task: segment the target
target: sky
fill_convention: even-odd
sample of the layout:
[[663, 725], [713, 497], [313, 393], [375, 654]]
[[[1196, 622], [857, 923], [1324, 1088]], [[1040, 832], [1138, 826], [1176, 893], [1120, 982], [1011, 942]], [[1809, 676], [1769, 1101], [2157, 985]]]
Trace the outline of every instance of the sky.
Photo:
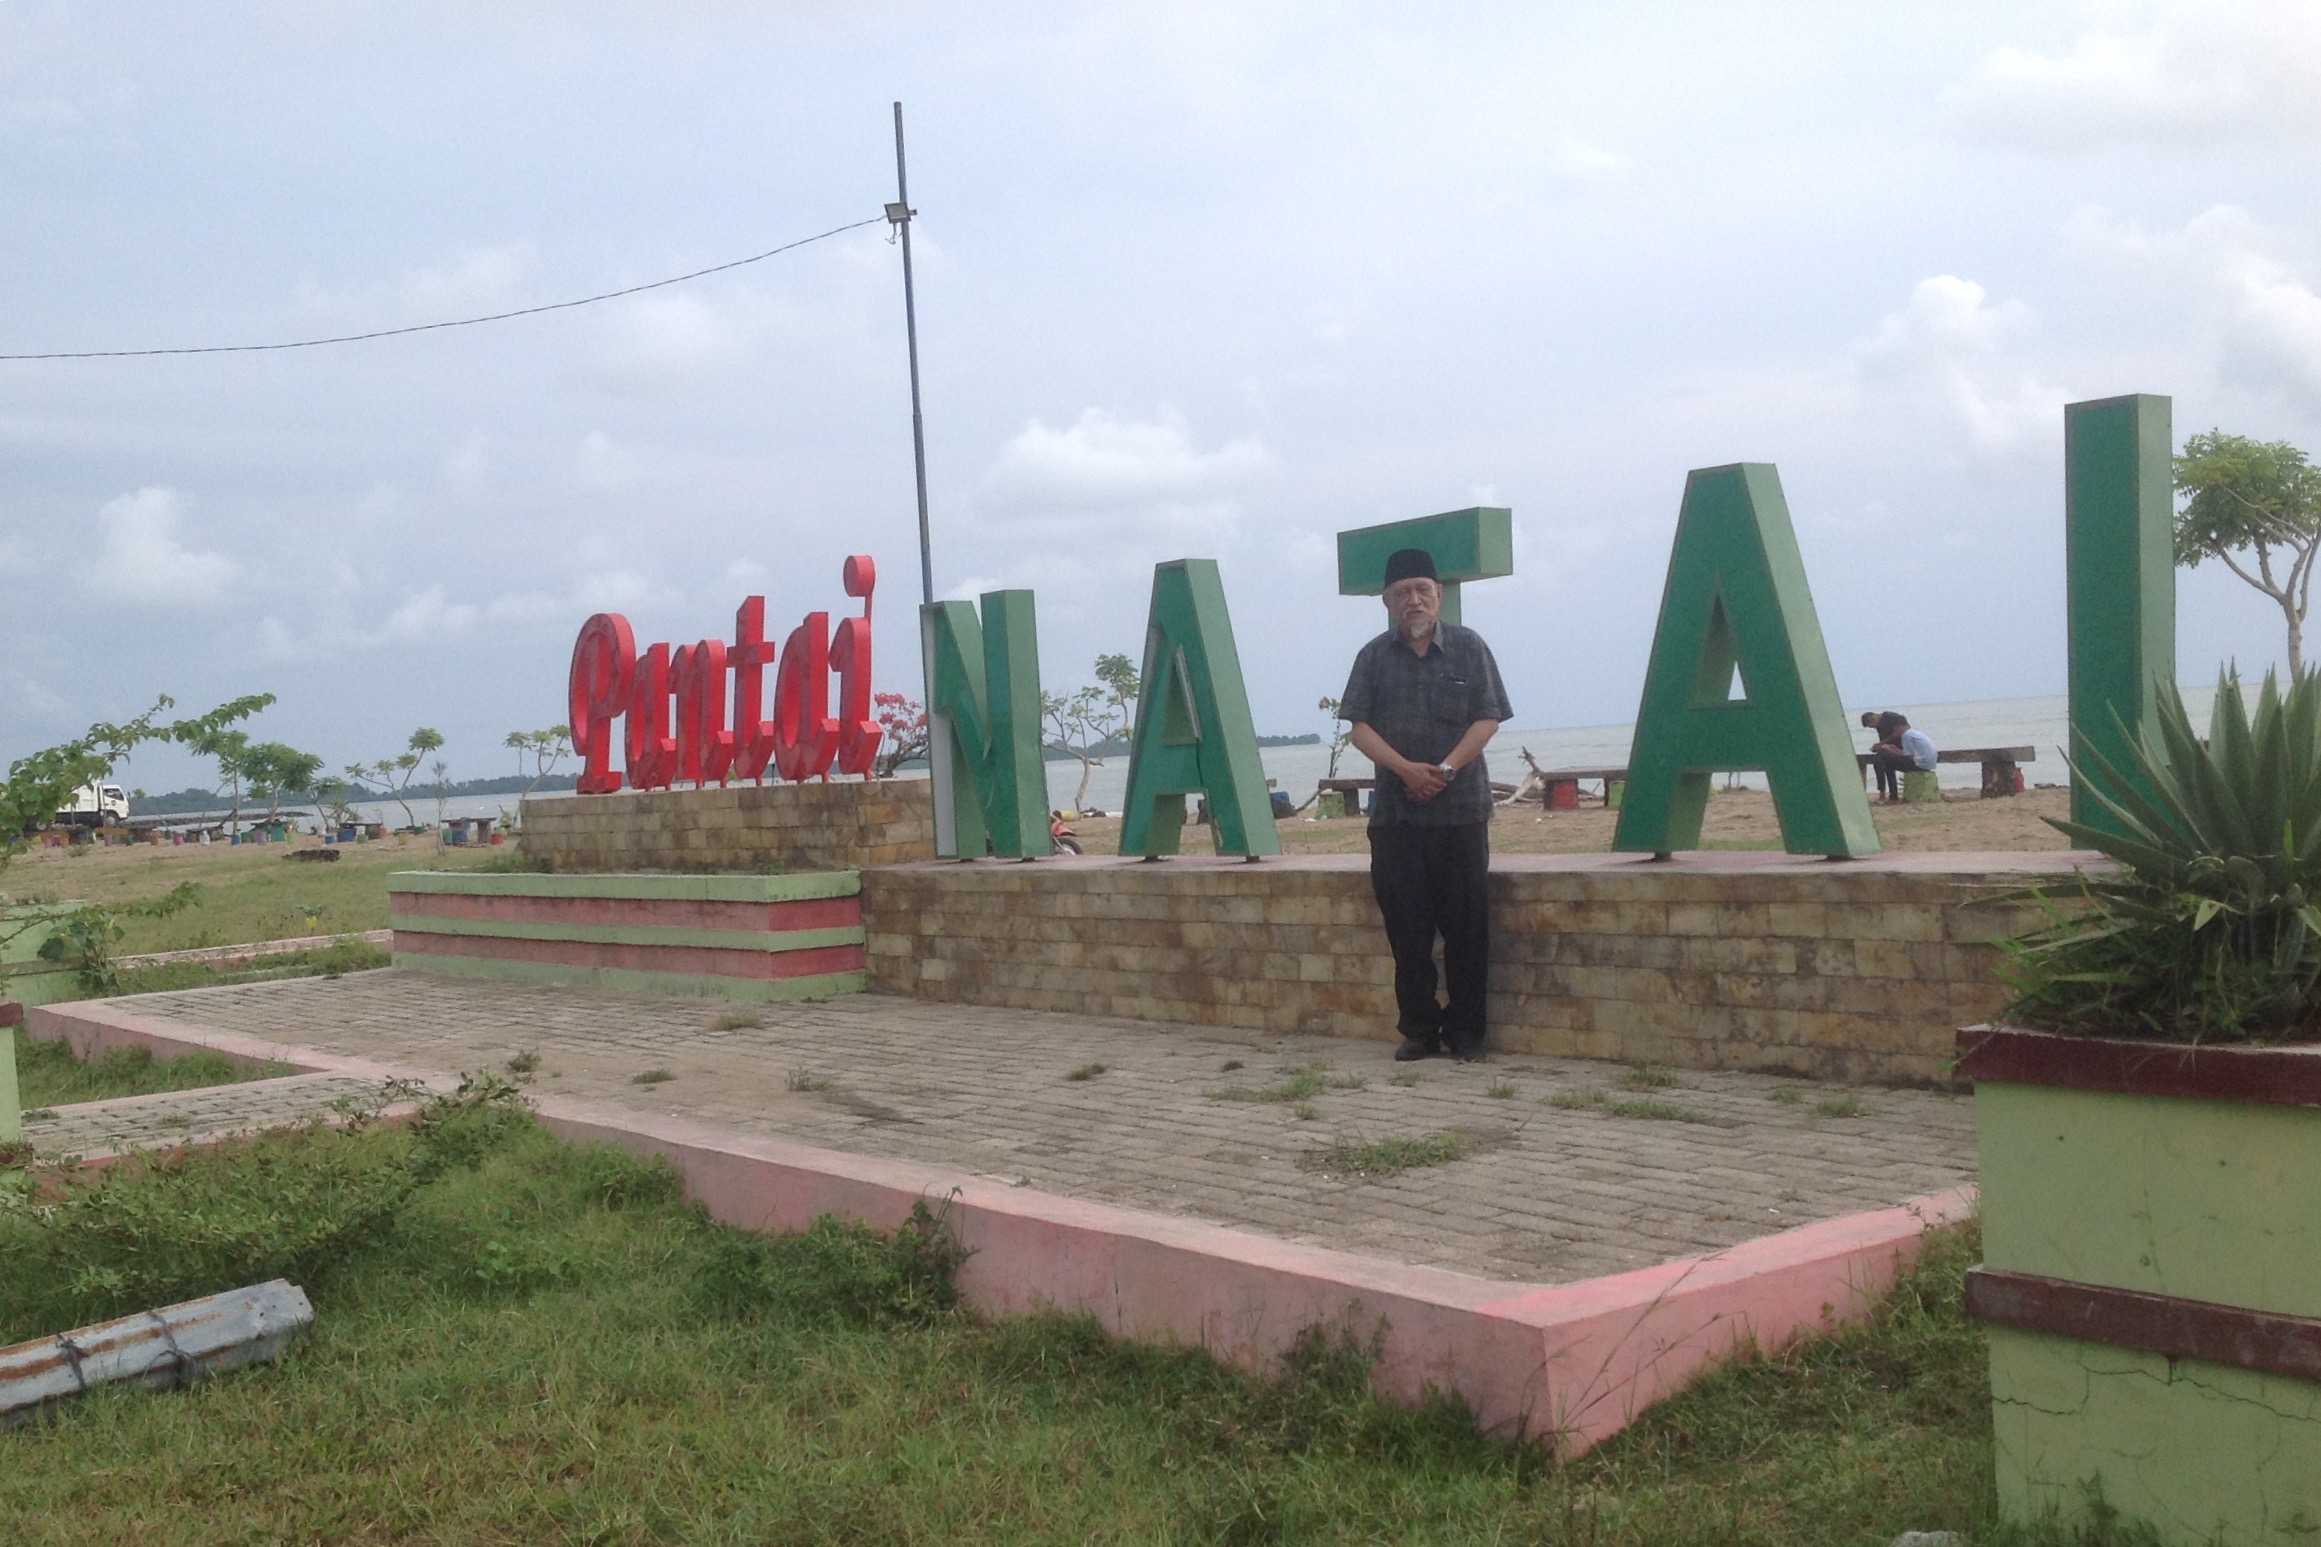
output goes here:
[[[1841, 691], [1852, 708], [2061, 692], [2065, 678], [2061, 431], [2065, 402], [2139, 391], [2172, 396], [2176, 437], [2213, 427], [2321, 447], [2321, 10], [2305, 3], [2149, 4], [1252, 5], [398, 4], [0, 0], [0, 354], [262, 342], [411, 325], [583, 296], [724, 262], [879, 213], [895, 192], [892, 101], [907, 112], [935, 593], [1033, 588], [1045, 687], [1069, 692], [1102, 652], [1138, 653], [1155, 562], [1218, 559], [1259, 730], [1307, 732], [1383, 613], [1334, 587], [1337, 530], [1484, 503], [1514, 509], [1516, 574], [1465, 589], [1465, 619], [1495, 647], [1521, 726], [1614, 724], [1634, 717], [1686, 470], [1744, 460], [1778, 465]], [[877, 558], [878, 686], [916, 694], [918, 564], [900, 257], [881, 223], [722, 275], [573, 311], [318, 350], [0, 364], [0, 760], [171, 696], [187, 712], [258, 689], [279, 697], [253, 728], [345, 764], [393, 754], [418, 724], [441, 729], [454, 779], [515, 772], [506, 733], [561, 722], [572, 637], [592, 611], [625, 613], [642, 641], [731, 637], [734, 608], [757, 593], [781, 633], [814, 608], [845, 616], [844, 556]], [[2281, 656], [2279, 612], [2214, 565], [2179, 574], [2180, 676]], [[154, 791], [207, 779], [188, 754], [157, 747], [120, 772]]]

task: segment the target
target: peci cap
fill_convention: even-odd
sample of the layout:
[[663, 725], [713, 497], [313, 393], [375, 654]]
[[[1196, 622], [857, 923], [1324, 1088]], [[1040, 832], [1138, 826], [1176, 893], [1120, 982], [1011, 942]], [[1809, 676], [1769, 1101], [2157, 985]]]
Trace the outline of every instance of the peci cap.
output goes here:
[[1384, 586], [1390, 588], [1401, 581], [1413, 578], [1438, 579], [1436, 567], [1432, 557], [1426, 550], [1414, 547], [1401, 549], [1390, 555], [1386, 563]]

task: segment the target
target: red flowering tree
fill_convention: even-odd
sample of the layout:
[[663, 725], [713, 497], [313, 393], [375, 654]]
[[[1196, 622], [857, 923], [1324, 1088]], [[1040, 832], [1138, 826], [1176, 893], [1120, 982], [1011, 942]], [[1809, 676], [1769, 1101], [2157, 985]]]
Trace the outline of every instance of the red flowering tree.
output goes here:
[[872, 694], [875, 719], [885, 732], [873, 771], [876, 778], [891, 778], [902, 763], [926, 755], [928, 751], [928, 718], [922, 704], [904, 694], [880, 692]]

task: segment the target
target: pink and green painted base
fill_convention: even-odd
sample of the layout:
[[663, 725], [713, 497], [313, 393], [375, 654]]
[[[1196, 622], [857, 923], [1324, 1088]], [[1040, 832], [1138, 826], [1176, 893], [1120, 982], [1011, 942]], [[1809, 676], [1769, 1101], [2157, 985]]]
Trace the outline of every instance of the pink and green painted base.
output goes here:
[[2321, 1528], [2321, 1212], [2313, 1204], [2313, 1178], [2321, 1172], [2321, 1049], [2188, 1048], [1976, 1027], [1960, 1034], [1961, 1072], [1976, 1081], [1985, 1266], [1969, 1281], [1969, 1308], [1989, 1325], [1999, 1498], [2011, 1515], [2085, 1518], [2094, 1487], [2106, 1505], [2149, 1524], [2169, 1543], [2289, 1541]]
[[450, 975], [601, 988], [620, 992], [707, 996], [749, 1001], [821, 999], [867, 987], [859, 873], [849, 871], [790, 876], [687, 876], [407, 873], [389, 878], [396, 965]]

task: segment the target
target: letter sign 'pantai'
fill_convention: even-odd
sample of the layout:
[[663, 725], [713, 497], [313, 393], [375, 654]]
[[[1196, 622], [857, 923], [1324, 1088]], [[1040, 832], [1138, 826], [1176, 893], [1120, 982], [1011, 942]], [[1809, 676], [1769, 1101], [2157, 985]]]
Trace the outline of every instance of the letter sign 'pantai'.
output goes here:
[[1035, 858], [1049, 852], [1044, 753], [1040, 740], [1041, 708], [1033, 595], [1028, 589], [985, 593], [981, 621], [971, 603], [950, 601], [921, 606], [924, 657], [929, 671], [929, 751], [936, 792], [936, 855], [976, 860], [988, 851], [1010, 858]]
[[[862, 616], [843, 619], [834, 644], [827, 612], [812, 612], [790, 636], [779, 658], [765, 634], [764, 598], [750, 596], [737, 610], [733, 645], [711, 638], [675, 648], [656, 642], [640, 654], [627, 619], [611, 612], [590, 617], [576, 641], [569, 674], [568, 709], [582, 766], [577, 788], [583, 793], [662, 788], [676, 782], [723, 783], [735, 777], [762, 781], [769, 765], [788, 780], [827, 777], [834, 761], [843, 773], [868, 775], [884, 733], [870, 714], [874, 565], [867, 554], [847, 558], [842, 574], [847, 594], [863, 601]], [[614, 722], [625, 718], [625, 776], [610, 767]], [[829, 714], [830, 673], [839, 674], [839, 715]], [[773, 715], [765, 717], [768, 667], [774, 679]]]
[[1151, 858], [1178, 852], [1187, 794], [1207, 795], [1218, 853], [1254, 856], [1281, 852], [1248, 700], [1216, 561], [1186, 559], [1156, 565], [1126, 796], [1120, 853]]
[[[1879, 843], [1778, 476], [1771, 464], [1740, 464], [1689, 473], [1629, 761], [1629, 780], [1613, 845], [1616, 850], [1661, 854], [1698, 847], [1712, 772], [1746, 770], [1766, 773], [1788, 852], [1857, 858], [1877, 852]], [[1743, 697], [1728, 694], [1737, 667]]]

